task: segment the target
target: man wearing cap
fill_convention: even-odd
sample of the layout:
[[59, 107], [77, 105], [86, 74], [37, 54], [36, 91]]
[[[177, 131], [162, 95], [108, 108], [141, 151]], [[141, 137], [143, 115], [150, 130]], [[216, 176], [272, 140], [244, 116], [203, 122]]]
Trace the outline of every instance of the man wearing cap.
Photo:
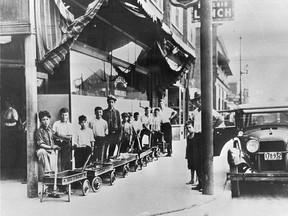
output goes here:
[[121, 133], [122, 127], [121, 123], [120, 112], [116, 109], [114, 107], [117, 100], [117, 98], [113, 95], [109, 95], [108, 94], [107, 99], [108, 108], [103, 111], [103, 118], [108, 124], [108, 132], [107, 141], [110, 146], [109, 147], [109, 156], [113, 156], [117, 144], [119, 144], [121, 140]]
[[[202, 138], [201, 131], [202, 133], [201, 106], [201, 93], [199, 92], [194, 92], [194, 97], [191, 101], [195, 108], [195, 109], [192, 113], [191, 119], [193, 120], [194, 124], [194, 137], [192, 138], [194, 143], [193, 148], [193, 154], [195, 167], [198, 178], [199, 184], [195, 187], [191, 189], [196, 190], [202, 191], [202, 162], [203, 164], [202, 157]], [[213, 123], [213, 128], [221, 126], [224, 124], [224, 120], [223, 116], [213, 109], [213, 119], [214, 125]]]
[[159, 115], [162, 121], [161, 128], [161, 132], [164, 133], [164, 140], [166, 141], [167, 145], [167, 155], [168, 157], [172, 156], [172, 127], [170, 121], [177, 115], [177, 111], [173, 110], [172, 108], [166, 107], [164, 99], [161, 99], [160, 102], [160, 111]]

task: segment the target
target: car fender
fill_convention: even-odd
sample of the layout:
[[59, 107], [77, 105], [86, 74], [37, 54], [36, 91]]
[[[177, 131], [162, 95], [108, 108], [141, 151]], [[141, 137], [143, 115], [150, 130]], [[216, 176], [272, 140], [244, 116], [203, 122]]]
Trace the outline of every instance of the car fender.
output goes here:
[[244, 160], [244, 156], [241, 150], [237, 148], [232, 148], [228, 150], [227, 158], [228, 162], [229, 165], [232, 166], [234, 165], [235, 166], [242, 164], [247, 164], [245, 158]]

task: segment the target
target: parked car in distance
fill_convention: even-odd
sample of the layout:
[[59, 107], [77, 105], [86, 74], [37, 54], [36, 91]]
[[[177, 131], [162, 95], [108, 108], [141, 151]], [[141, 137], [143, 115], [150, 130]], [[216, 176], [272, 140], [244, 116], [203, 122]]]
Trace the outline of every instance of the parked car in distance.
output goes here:
[[[227, 176], [231, 181], [231, 191], [232, 197], [239, 197], [241, 189], [239, 183], [243, 181], [248, 182], [252, 181], [257, 182], [263, 181], [268, 182], [288, 182], [288, 103], [282, 104], [274, 104], [255, 105], [244, 104], [239, 106], [237, 109], [229, 111], [230, 115], [234, 117], [229, 119], [235, 122], [230, 122], [229, 127], [215, 129], [214, 134], [214, 155], [219, 155], [224, 144], [229, 140], [233, 139], [233, 147], [227, 151], [227, 158], [230, 169], [230, 171]], [[227, 116], [227, 121], [229, 121]]]

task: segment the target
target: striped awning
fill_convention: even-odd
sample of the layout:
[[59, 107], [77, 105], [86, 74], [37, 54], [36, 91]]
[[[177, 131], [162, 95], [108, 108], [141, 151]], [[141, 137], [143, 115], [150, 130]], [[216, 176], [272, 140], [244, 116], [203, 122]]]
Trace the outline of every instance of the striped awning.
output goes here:
[[[63, 31], [58, 33], [54, 40], [50, 39], [56, 44], [61, 37], [61, 40], [57, 46], [45, 54], [43, 58], [40, 57], [41, 61], [40, 62], [45, 69], [52, 74], [54, 73], [54, 68], [59, 66], [60, 62], [64, 60], [72, 45], [77, 39], [86, 26], [95, 16], [105, 0], [96, 0], [89, 5], [84, 15], [77, 18], [69, 25], [69, 22], [72, 18], [66, 14], [66, 12], [63, 7], [60, 9], [57, 4], [61, 0], [54, 0], [58, 8], [58, 13], [60, 12], [61, 16], [64, 20], [65, 23], [68, 24], [67, 30], [63, 30], [63, 26], [65, 26], [62, 18], [59, 23], [62, 23], [62, 26], [59, 28]], [[39, 35], [38, 45], [39, 49], [39, 40], [44, 40]], [[48, 35], [46, 33], [42, 31], [43, 35]], [[45, 52], [45, 49], [42, 50]], [[55, 17], [59, 17], [59, 15]], [[48, 44], [44, 42], [46, 45]], [[51, 39], [51, 34], [50, 37]]]

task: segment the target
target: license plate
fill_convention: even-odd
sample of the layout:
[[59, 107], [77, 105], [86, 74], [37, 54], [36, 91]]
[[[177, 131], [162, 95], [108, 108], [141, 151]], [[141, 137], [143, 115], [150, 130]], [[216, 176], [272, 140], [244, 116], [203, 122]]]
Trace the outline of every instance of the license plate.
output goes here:
[[264, 153], [264, 160], [282, 160], [282, 153], [280, 152], [267, 152], [269, 153]]

